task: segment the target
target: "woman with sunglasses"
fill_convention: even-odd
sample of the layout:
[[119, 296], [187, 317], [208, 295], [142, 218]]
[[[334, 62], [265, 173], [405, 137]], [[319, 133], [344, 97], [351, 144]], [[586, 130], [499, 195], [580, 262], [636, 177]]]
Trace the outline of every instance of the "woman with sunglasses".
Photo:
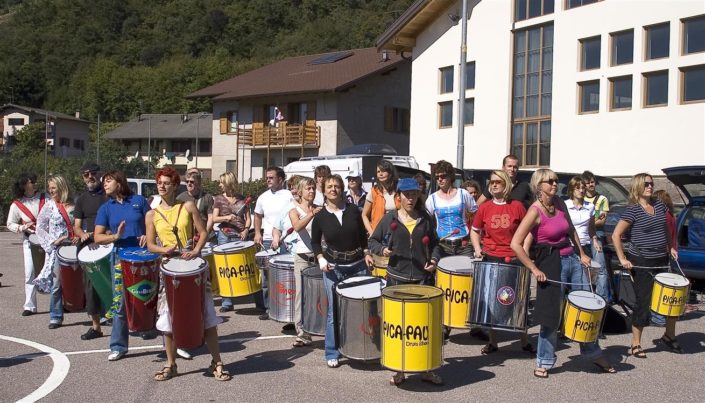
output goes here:
[[37, 176], [33, 174], [21, 174], [13, 184], [13, 193], [15, 198], [10, 206], [6, 225], [9, 230], [18, 234], [22, 234], [22, 248], [24, 264], [24, 279], [25, 299], [22, 316], [30, 316], [37, 312], [36, 286], [32, 283], [35, 277], [35, 264], [39, 265], [42, 263], [33, 261], [29, 236], [36, 232], [36, 220], [47, 199], [43, 193], [37, 192], [36, 187]]
[[[623, 268], [633, 272], [636, 306], [632, 316], [632, 338], [630, 354], [638, 358], [646, 358], [646, 354], [641, 346], [642, 329], [650, 324], [650, 312], [649, 307], [655, 274], [668, 270], [669, 264], [669, 252], [675, 261], [679, 255], [670, 243], [670, 238], [667, 226], [667, 207], [659, 200], [653, 197], [654, 184], [652, 176], [646, 173], [639, 173], [632, 178], [629, 196], [629, 203], [622, 215], [613, 233], [612, 238], [617, 255]], [[682, 349], [676, 338], [675, 329], [677, 317], [667, 317], [664, 335], [659, 339], [655, 339], [654, 343], [661, 342], [675, 353], [683, 353]], [[631, 235], [631, 242], [625, 250], [621, 236], [629, 231]]]
[[[507, 262], [517, 264], [516, 255], [511, 248], [511, 240], [520, 223], [526, 214], [526, 210], [521, 202], [511, 199], [511, 193], [513, 185], [510, 178], [504, 171], [496, 170], [491, 173], [488, 189], [493, 198], [489, 201], [480, 205], [474, 217], [471, 235], [475, 258], [483, 259], [488, 262], [499, 263], [503, 264]], [[495, 330], [489, 329], [489, 341], [481, 350], [481, 354], [490, 354], [498, 351]], [[532, 355], [537, 352], [528, 340], [526, 332], [520, 334], [522, 350]]]
[[[563, 272], [568, 271], [576, 264], [590, 266], [590, 259], [581, 248], [579, 237], [573, 228], [565, 204], [556, 194], [558, 189], [558, 177], [551, 169], [537, 169], [532, 176], [530, 184], [537, 200], [531, 205], [512, 238], [511, 247], [523, 265], [527, 267], [538, 281], [534, 311], [534, 322], [540, 325], [536, 360], [537, 364], [533, 376], [540, 378], [548, 378], [548, 372], [556, 363], [557, 332], [562, 315], [561, 305], [564, 290], [561, 284]], [[597, 341], [590, 343], [580, 343], [580, 352], [583, 357], [590, 360], [604, 372], [615, 373], [616, 371], [604, 357]], [[528, 235], [533, 243], [531, 259], [524, 248]], [[580, 255], [580, 260], [576, 254], [576, 250]]]

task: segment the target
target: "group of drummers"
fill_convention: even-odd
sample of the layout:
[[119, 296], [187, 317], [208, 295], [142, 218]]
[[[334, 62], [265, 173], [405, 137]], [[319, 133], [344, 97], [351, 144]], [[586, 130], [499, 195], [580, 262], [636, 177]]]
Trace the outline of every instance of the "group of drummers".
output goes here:
[[[508, 154], [499, 170], [492, 172], [484, 192], [475, 181], [455, 187], [455, 169], [447, 161], [438, 161], [432, 168], [437, 191], [427, 196], [425, 178], [398, 178], [394, 165], [385, 159], [378, 162], [375, 185], [366, 193], [358, 172], [344, 178], [319, 165], [310, 177], [287, 177], [279, 166], [266, 168], [267, 191], [258, 196], [251, 215], [251, 199], [237, 193], [234, 173], [220, 175], [220, 194], [213, 196], [203, 190], [198, 169], [186, 171], [186, 192], [176, 195], [182, 178], [171, 166], [156, 172], [157, 196], [152, 202], [132, 193], [122, 171], [99, 172], [97, 164], [85, 164], [81, 173], [87, 189], [72, 203], [65, 178], [53, 175], [47, 179], [47, 195], [36, 191], [36, 176], [24, 175], [15, 182], [16, 200], [9, 210], [8, 229], [23, 234], [26, 297], [23, 317], [36, 313], [36, 291], [50, 293], [50, 330], [61, 327], [64, 311], [86, 310], [93, 322], [81, 339], [102, 337], [101, 321], [104, 316], [112, 320], [109, 361], [117, 361], [127, 354], [129, 332], [149, 332], [156, 328], [164, 337], [166, 364], [153, 377], [161, 382], [177, 375], [176, 353], [206, 344], [213, 358], [207, 372], [219, 381], [232, 379], [220, 357], [214, 296], [221, 296], [220, 313], [233, 310], [235, 298], [252, 296], [262, 318], [284, 323], [284, 330], [295, 331], [294, 348], [311, 344], [311, 335], [324, 336], [324, 357], [328, 368], [338, 368], [341, 358], [379, 362], [394, 373], [389, 384], [400, 385], [409, 373], [421, 373], [421, 380], [438, 386], [444, 382], [434, 371], [442, 365], [442, 347], [452, 328], [466, 329], [487, 339], [481, 354], [498, 352], [496, 330], [520, 333], [522, 354], [536, 355], [535, 377], [545, 378], [555, 365], [558, 334], [580, 344], [581, 355], [609, 374], [617, 371], [602, 353], [598, 340], [611, 291], [599, 231], [609, 207], [606, 197], [595, 193], [595, 176], [587, 172], [569, 182], [566, 201], [558, 197], [558, 176], [550, 169], [536, 169], [529, 184], [517, 181], [518, 158]], [[677, 261], [669, 207], [654, 196], [653, 178], [645, 173], [633, 177], [629, 204], [612, 237], [622, 267], [632, 272], [636, 297], [630, 354], [645, 359], [640, 335], [655, 314], [666, 318], [665, 334], [657, 341], [677, 353], [683, 352], [674, 335], [677, 318], [683, 314], [689, 284], [685, 278], [670, 271], [669, 255]], [[537, 282], [531, 322], [540, 326], [536, 348], [527, 339], [531, 275]], [[623, 244], [620, 237], [630, 231], [631, 243]], [[254, 238], [249, 241], [249, 229], [254, 226]]]

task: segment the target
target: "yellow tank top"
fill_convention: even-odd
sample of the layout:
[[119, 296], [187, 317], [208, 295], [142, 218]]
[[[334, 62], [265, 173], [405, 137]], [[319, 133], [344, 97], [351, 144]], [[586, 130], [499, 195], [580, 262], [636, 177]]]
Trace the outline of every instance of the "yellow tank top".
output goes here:
[[417, 221], [415, 220], [414, 220], [404, 223], [405, 226], [411, 235], [417, 223]]
[[193, 228], [190, 215], [187, 210], [183, 207], [183, 203], [179, 202], [167, 210], [160, 206], [155, 209], [154, 219], [154, 223], [157, 235], [160, 241], [163, 246], [179, 246], [177, 240], [172, 227], [177, 226], [177, 233], [182, 247], [186, 247], [193, 236]]

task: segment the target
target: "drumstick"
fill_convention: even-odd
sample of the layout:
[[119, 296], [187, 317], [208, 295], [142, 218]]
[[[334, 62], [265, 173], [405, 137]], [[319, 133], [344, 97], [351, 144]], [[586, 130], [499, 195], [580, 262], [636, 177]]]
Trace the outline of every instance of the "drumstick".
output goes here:
[[441, 238], [440, 237], [440, 241], [443, 241], [450, 237], [454, 235], [456, 235], [460, 233], [460, 230], [456, 228], [452, 232], [445, 236]]
[[386, 239], [384, 243], [385, 246], [389, 246], [391, 244], [393, 232], [397, 230], [398, 226], [396, 219], [393, 219], [389, 226], [390, 230], [390, 231], [387, 235]]
[[[291, 226], [286, 232], [282, 238], [279, 240], [280, 246], [289, 234], [290, 235], [294, 230], [293, 226], [292, 228]], [[272, 248], [271, 250], [273, 251], [274, 249]]]

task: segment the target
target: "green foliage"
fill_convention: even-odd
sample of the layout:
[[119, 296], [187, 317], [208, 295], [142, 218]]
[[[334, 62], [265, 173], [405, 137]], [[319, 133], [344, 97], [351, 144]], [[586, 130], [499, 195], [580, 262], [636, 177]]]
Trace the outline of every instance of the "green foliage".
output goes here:
[[[253, 200], [252, 204], [254, 207], [254, 202], [258, 196], [262, 193], [267, 189], [267, 185], [264, 179], [255, 180], [246, 182], [238, 184], [237, 189], [241, 194], [247, 196], [251, 196]], [[205, 190], [213, 195], [222, 194], [218, 186], [219, 182], [214, 180], [215, 181], [204, 181], [202, 185]]]

